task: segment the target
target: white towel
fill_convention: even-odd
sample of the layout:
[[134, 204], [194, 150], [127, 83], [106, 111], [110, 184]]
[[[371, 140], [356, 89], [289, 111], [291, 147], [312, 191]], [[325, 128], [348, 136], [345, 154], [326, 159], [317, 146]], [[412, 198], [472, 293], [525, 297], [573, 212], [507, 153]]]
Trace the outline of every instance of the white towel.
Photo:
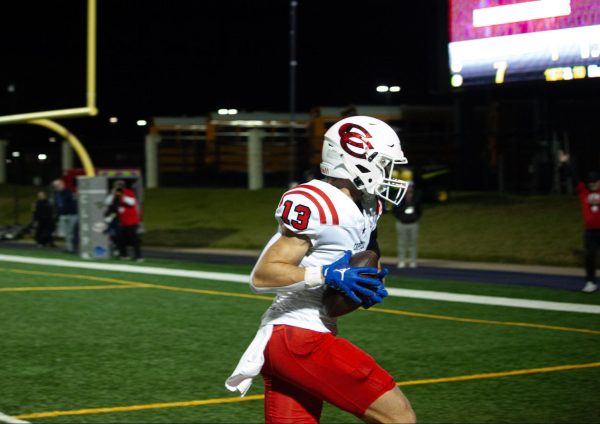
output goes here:
[[242, 398], [249, 389], [252, 383], [252, 379], [257, 376], [260, 372], [264, 363], [264, 350], [272, 334], [273, 325], [266, 325], [258, 329], [255, 337], [242, 356], [237, 366], [230, 377], [225, 381], [225, 387], [232, 392], [239, 391]]

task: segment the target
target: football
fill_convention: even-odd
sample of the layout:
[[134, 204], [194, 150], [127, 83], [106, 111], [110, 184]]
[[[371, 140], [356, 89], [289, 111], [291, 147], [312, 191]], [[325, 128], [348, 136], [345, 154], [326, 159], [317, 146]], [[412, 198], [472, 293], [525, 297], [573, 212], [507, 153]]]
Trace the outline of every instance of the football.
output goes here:
[[[330, 287], [327, 287], [323, 296], [324, 312], [331, 317], [338, 317], [349, 313], [357, 309], [361, 304], [353, 301], [341, 292]], [[366, 250], [365, 251], [359, 252], [351, 256], [349, 263], [351, 266], [364, 267], [371, 267], [378, 268], [378, 256], [374, 251]]]

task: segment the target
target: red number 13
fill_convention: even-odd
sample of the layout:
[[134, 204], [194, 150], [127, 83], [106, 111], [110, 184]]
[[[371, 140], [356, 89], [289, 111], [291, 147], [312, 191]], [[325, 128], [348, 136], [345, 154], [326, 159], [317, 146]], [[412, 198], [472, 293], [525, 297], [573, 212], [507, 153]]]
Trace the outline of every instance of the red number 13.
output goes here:
[[304, 230], [307, 228], [309, 220], [311, 214], [311, 210], [306, 205], [299, 204], [295, 206], [294, 210], [297, 214], [296, 219], [290, 221], [289, 216], [290, 212], [292, 208], [293, 202], [289, 200], [284, 202], [284, 210], [282, 214], [282, 221], [286, 224], [291, 224], [294, 229], [300, 230]]

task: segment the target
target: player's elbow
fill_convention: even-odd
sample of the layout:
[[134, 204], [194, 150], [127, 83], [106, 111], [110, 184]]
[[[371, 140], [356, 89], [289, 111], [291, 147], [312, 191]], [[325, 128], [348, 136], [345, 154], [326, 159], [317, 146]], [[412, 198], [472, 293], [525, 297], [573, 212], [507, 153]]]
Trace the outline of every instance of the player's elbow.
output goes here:
[[256, 292], [262, 289], [269, 287], [267, 275], [259, 270], [256, 270], [251, 274], [250, 279], [250, 283], [252, 290]]
[[253, 279], [251, 279], [250, 284], [250, 288], [252, 292], [258, 294], [269, 293], [273, 292], [273, 289], [269, 286], [264, 284], [264, 282], [257, 282], [257, 280]]

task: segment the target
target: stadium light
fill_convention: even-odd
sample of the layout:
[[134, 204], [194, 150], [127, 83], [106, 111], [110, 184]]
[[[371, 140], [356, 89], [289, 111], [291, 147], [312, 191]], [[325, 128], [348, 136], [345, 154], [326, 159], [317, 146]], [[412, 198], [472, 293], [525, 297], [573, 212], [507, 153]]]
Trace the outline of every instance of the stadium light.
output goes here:
[[138, 127], [139, 126], [142, 127], [147, 125], [147, 121], [143, 119], [140, 119], [139, 121], [138, 119], [136, 123]]
[[383, 93], [388, 92], [390, 91], [390, 87], [386, 85], [380, 85], [376, 87], [377, 92]]
[[220, 115], [234, 115], [238, 114], [238, 110], [233, 108], [232, 109], [222, 108], [220, 109], [218, 109], [217, 113]]
[[118, 118], [113, 116], [114, 117], [110, 117], [109, 120], [109, 121], [111, 124], [115, 124], [118, 123]]
[[46, 160], [48, 158], [46, 154], [42, 153], [41, 153], [37, 155], [38, 160], [42, 162]]
[[18, 151], [13, 151], [12, 153], [12, 157], [16, 158], [20, 157], [20, 152]]
[[51, 143], [55, 143], [57, 141], [56, 137], [52, 136], [50, 136], [48, 141]]
[[461, 74], [454, 74], [451, 78], [451, 85], [454, 87], [458, 87], [462, 86], [463, 82], [463, 78]]
[[390, 92], [400, 92], [401, 88], [400, 86], [391, 86], [389, 89]]

